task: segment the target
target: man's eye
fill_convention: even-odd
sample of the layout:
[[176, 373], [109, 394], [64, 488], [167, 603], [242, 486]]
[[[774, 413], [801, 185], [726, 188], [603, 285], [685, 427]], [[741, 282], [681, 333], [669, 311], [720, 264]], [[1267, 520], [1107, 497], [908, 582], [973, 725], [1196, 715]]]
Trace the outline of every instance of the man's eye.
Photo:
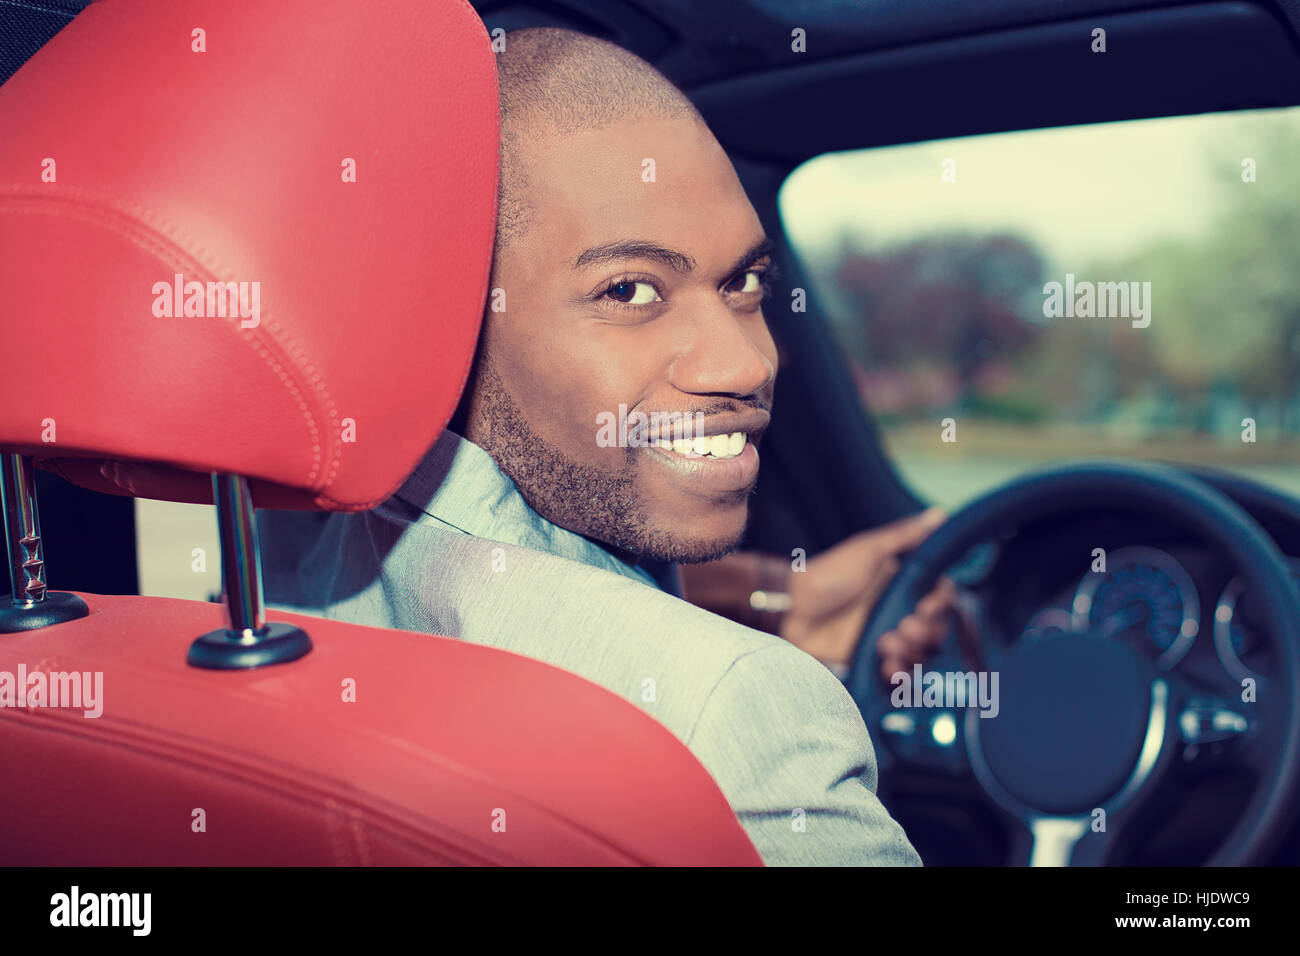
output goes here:
[[757, 293], [762, 291], [762, 277], [758, 271], [751, 270], [744, 273], [731, 280], [726, 287], [727, 291], [735, 293]]
[[616, 301], [627, 304], [638, 305], [650, 304], [660, 300], [658, 293], [650, 283], [639, 281], [623, 281], [612, 286], [605, 292], [606, 296]]

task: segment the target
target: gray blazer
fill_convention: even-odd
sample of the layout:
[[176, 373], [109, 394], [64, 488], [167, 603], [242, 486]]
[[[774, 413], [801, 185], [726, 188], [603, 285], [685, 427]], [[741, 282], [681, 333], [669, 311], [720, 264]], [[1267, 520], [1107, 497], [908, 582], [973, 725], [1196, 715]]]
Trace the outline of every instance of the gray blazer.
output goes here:
[[350, 622], [452, 636], [534, 657], [582, 676], [639, 705], [683, 741], [715, 779], [765, 862], [770, 865], [920, 865], [919, 856], [875, 795], [877, 781], [874, 751], [862, 718], [844, 687], [823, 665], [785, 641], [714, 615], [658, 589], [644, 570], [628, 566], [587, 540], [551, 524], [533, 512], [484, 450], [447, 432], [396, 495], [372, 512], [325, 515], [300, 512], [259, 512], [267, 596], [271, 605]]

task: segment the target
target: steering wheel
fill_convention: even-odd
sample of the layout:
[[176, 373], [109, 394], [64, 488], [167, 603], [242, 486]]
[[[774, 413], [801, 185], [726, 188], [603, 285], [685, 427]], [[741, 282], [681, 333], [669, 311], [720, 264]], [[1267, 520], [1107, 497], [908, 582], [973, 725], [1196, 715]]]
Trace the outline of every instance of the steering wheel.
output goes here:
[[[1189, 748], [1214, 743], [1227, 752], [1226, 767], [1259, 775], [1246, 809], [1206, 865], [1249, 865], [1276, 847], [1293, 817], [1300, 767], [1300, 596], [1276, 545], [1243, 509], [1207, 484], [1163, 465], [1103, 462], [1054, 468], [1016, 479], [958, 510], [904, 561], [867, 622], [846, 682], [881, 752], [911, 725], [915, 710], [905, 712], [891, 705], [891, 694], [913, 705], [921, 700], [900, 676], [892, 688], [879, 677], [878, 637], [897, 626], [944, 572], [974, 547], [1034, 519], [1081, 509], [1127, 507], [1174, 522], [1229, 557], [1250, 591], [1256, 618], [1271, 636], [1279, 667], [1275, 679], [1262, 679], [1239, 694], [1211, 695], [1172, 672], [1163, 672], [1128, 643], [1095, 633], [1065, 633], [999, 647], [983, 646], [986, 687], [998, 689], [998, 711], [970, 706], [948, 726], [956, 769], [972, 774], [985, 798], [1023, 824], [1013, 863], [1035, 865], [1106, 865], [1152, 795]], [[893, 760], [919, 765], [916, 752], [894, 748]], [[976, 686], [969, 678], [948, 684], [968, 691]]]

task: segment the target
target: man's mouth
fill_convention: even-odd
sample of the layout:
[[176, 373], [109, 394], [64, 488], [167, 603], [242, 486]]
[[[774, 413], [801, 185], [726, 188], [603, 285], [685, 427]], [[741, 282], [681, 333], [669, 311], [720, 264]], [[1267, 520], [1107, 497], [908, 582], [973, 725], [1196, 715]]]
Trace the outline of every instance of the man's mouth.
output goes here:
[[707, 458], [717, 460], [724, 460], [737, 457], [743, 452], [749, 438], [745, 432], [738, 431], [693, 438], [680, 438], [672, 440], [658, 439], [655, 443], [658, 448], [675, 453], [689, 459]]
[[651, 459], [661, 462], [684, 490], [714, 498], [743, 492], [752, 487], [757, 477], [759, 460], [755, 444], [770, 421], [770, 414], [763, 408], [749, 408], [744, 410], [705, 416], [691, 416], [665, 425], [662, 419], [643, 434]]
[[743, 453], [747, 444], [754, 445], [771, 420], [767, 409], [750, 407], [744, 410], [706, 415], [686, 412], [650, 413], [648, 427], [632, 430], [629, 435], [632, 444], [654, 447], [688, 458], [708, 458], [723, 460], [737, 457]]

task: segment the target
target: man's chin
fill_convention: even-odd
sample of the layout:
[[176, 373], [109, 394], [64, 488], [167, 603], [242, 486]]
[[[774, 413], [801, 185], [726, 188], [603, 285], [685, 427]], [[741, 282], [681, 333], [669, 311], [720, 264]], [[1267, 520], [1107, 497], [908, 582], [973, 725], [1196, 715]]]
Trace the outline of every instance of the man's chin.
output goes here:
[[641, 550], [641, 557], [681, 564], [703, 563], [721, 558], [737, 549], [743, 537], [744, 528], [743, 523], [738, 529], [709, 537], [666, 529], [650, 537]]

